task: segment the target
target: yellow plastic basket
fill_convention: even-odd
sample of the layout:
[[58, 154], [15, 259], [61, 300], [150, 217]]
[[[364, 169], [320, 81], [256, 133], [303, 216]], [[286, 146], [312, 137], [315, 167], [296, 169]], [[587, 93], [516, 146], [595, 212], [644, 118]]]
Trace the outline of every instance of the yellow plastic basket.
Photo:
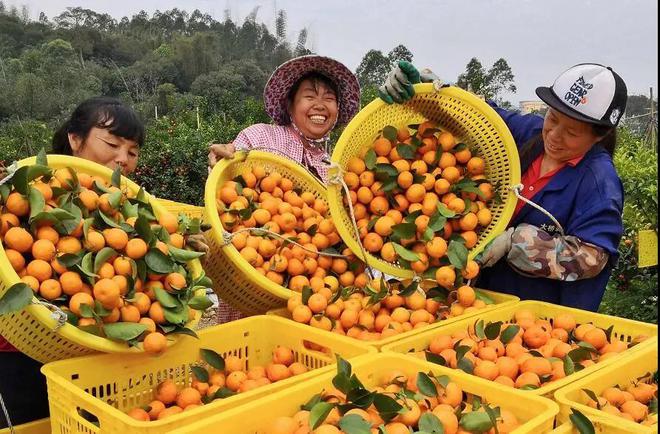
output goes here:
[[[638, 434], [641, 432], [637, 430], [629, 430], [612, 423], [608, 420], [600, 419], [591, 419], [594, 429], [596, 434]], [[569, 421], [558, 426], [553, 430], [548, 433], [550, 434], [580, 434], [579, 430]]]
[[269, 153], [260, 151], [238, 152], [233, 159], [225, 159], [215, 166], [207, 181], [205, 191], [205, 205], [208, 222], [211, 226], [209, 245], [211, 251], [204, 267], [214, 283], [214, 291], [225, 301], [246, 315], [262, 314], [272, 308], [281, 306], [295, 292], [275, 283], [256, 271], [240, 254], [232, 244], [224, 244], [223, 237], [226, 233], [220, 221], [216, 199], [216, 192], [223, 183], [238, 176], [243, 169], [259, 165], [265, 168], [267, 172], [278, 171], [282, 176], [291, 180], [295, 187], [314, 194], [317, 198], [327, 201], [325, 187], [305, 169], [294, 161]]
[[567, 421], [572, 408], [577, 409], [590, 419], [599, 420], [606, 420], [613, 425], [632, 433], [645, 433], [658, 432], [658, 423], [651, 426], [644, 426], [590, 407], [583, 403], [589, 398], [581, 389], [591, 390], [598, 396], [607, 388], [616, 385], [625, 387], [646, 374], [652, 374], [658, 370], [658, 351], [656, 338], [645, 347], [618, 360], [614, 363], [586, 377], [574, 382], [558, 390], [553, 394], [560, 407], [559, 421]]
[[[640, 322], [542, 302], [527, 300], [483, 314], [478, 314], [466, 319], [449, 323], [441, 323], [429, 327], [423, 332], [383, 347], [381, 351], [386, 352], [406, 353], [420, 351], [427, 348], [434, 337], [440, 335], [448, 335], [460, 330], [465, 330], [479, 319], [487, 323], [501, 321], [505, 323], [513, 322], [515, 312], [525, 309], [531, 311], [539, 318], [549, 319], [561, 313], [571, 313], [578, 323], [592, 323], [596, 326], [606, 329], [613, 325], [612, 337], [616, 337], [625, 342], [631, 342], [634, 337], [638, 335], [657, 336], [657, 325]], [[643, 342], [627, 350], [619, 356], [610, 358], [595, 364], [559, 380], [548, 383], [537, 389], [524, 391], [527, 393], [551, 397], [554, 391], [605, 367], [620, 363], [625, 354], [634, 353], [650, 345], [654, 345], [655, 339], [648, 339]], [[503, 391], [512, 389], [503, 385], [496, 385]]]
[[13, 426], [13, 433], [10, 428], [0, 429], [0, 434], [51, 434], [50, 418], [44, 418], [31, 422], [15, 426]]
[[157, 201], [162, 207], [171, 213], [177, 215], [181, 213], [186, 215], [191, 218], [198, 218], [203, 221], [204, 215], [204, 207], [201, 207], [173, 201], [165, 199], [159, 198], [158, 197]]
[[[453, 86], [436, 91], [433, 84], [415, 84], [415, 95], [408, 103], [388, 105], [379, 99], [374, 100], [357, 114], [342, 133], [332, 154], [332, 161], [345, 169], [349, 160], [358, 155], [362, 149], [371, 145], [384, 126], [389, 125], [401, 126], [418, 123], [428, 119], [437, 123], [441, 128], [449, 131], [485, 160], [486, 177], [495, 185], [500, 185], [499, 193], [503, 203], [491, 205], [492, 221], [479, 235], [477, 243], [470, 251], [470, 259], [477, 255], [489, 241], [505, 230], [514, 212], [517, 200], [515, 196], [508, 188], [520, 182], [520, 167], [517, 149], [509, 129], [499, 115], [486, 103], [470, 93]], [[362, 258], [363, 254], [349, 215], [344, 207], [341, 187], [337, 185], [328, 185], [329, 207], [339, 234], [350, 249]], [[369, 265], [389, 275], [405, 278], [413, 277], [413, 272], [378, 258], [367, 253], [367, 261]]]
[[[382, 383], [384, 375], [393, 370], [402, 371], [408, 375], [414, 375], [418, 372], [431, 372], [435, 375], [446, 375], [461, 386], [465, 392], [479, 396], [493, 405], [512, 411], [522, 424], [519, 428], [511, 432], [516, 434], [545, 432], [552, 429], [555, 416], [558, 411], [558, 406], [548, 399], [529, 395], [513, 390], [503, 392], [496, 388], [489, 382], [463, 373], [426, 362], [391, 353], [363, 357], [351, 363], [354, 372], [368, 390]], [[243, 434], [261, 434], [265, 432], [272, 420], [279, 416], [292, 416], [313, 396], [332, 386], [332, 379], [336, 373], [331, 372], [258, 401], [210, 418], [198, 422], [175, 432], [183, 434], [220, 433]]]
[[[142, 349], [91, 334], [81, 330], [73, 325], [67, 323], [58, 329], [56, 320], [51, 317], [51, 313], [45, 306], [33, 304], [19, 312], [0, 316], [0, 334], [21, 352], [42, 363], [90, 354], [95, 352], [120, 353], [141, 353]], [[109, 180], [113, 172], [104, 166], [76, 157], [57, 155], [48, 155], [48, 165], [55, 169], [68, 167]], [[0, 242], [0, 296], [13, 285], [21, 281], [13, 269]], [[201, 275], [202, 269], [199, 259], [189, 262], [190, 271], [196, 276]], [[121, 181], [130, 191], [137, 193], [141, 187], [123, 176]], [[154, 211], [157, 215], [165, 211], [159, 203], [147, 195]], [[18, 162], [19, 167], [36, 164], [36, 157], [31, 157]], [[187, 326], [194, 329], [201, 318], [201, 312], [196, 311], [196, 316]], [[170, 347], [178, 338], [174, 337], [169, 340]]]
[[[364, 341], [364, 343], [379, 349], [386, 345], [417, 335], [430, 327], [435, 327], [439, 324], [449, 324], [467, 318], [496, 310], [508, 306], [512, 305], [518, 302], [519, 298], [515, 296], [481, 289], [476, 290], [491, 298], [495, 303], [477, 311], [452, 318], [447, 319], [435, 324], [401, 333], [400, 334], [376, 341]], [[270, 310], [266, 313], [269, 315], [274, 315], [286, 318], [291, 320], [291, 313], [284, 307]]]
[[[118, 355], [99, 355], [56, 362], [45, 365], [42, 370], [47, 379], [52, 430], [60, 434], [87, 433], [160, 434], [260, 398], [300, 382], [305, 382], [322, 373], [333, 370], [337, 354], [349, 360], [376, 351], [342, 336], [330, 337], [319, 331], [297, 325], [279, 318], [263, 316], [255, 316], [198, 331], [199, 339], [184, 337], [175, 350], [156, 358], [145, 355], [139, 355], [129, 358]], [[159, 382], [168, 378], [173, 379], [179, 387], [189, 386], [192, 380], [191, 365], [200, 361], [200, 348], [208, 348], [224, 356], [233, 355], [241, 358], [246, 369], [255, 366], [264, 366], [272, 360], [272, 351], [278, 344], [293, 349], [296, 360], [312, 370], [306, 373], [208, 404], [162, 420], [143, 422], [130, 418], [125, 412], [137, 406], [146, 405], [153, 400], [153, 393]], [[97, 427], [79, 415], [79, 410], [84, 410], [99, 419]], [[305, 348], [307, 341], [329, 349], [327, 353]]]

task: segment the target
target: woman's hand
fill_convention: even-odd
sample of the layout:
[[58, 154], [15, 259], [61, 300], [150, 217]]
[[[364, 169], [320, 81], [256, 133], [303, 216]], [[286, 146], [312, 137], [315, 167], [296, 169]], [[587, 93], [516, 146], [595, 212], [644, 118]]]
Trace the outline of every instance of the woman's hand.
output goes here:
[[202, 232], [197, 234], [191, 234], [186, 237], [186, 246], [197, 252], [205, 253], [199, 258], [204, 264], [206, 257], [210, 250], [208, 245], [208, 241], [206, 237]]
[[231, 143], [227, 144], [209, 144], [208, 162], [209, 168], [212, 169], [219, 160], [226, 158], [232, 159], [235, 153], [235, 149], [234, 144]]
[[409, 62], [401, 60], [397, 64], [390, 72], [384, 83], [379, 89], [379, 95], [382, 100], [389, 104], [394, 102], [402, 104], [414, 96], [414, 91], [413, 84], [420, 83], [429, 83], [439, 79], [431, 70], [425, 69], [420, 72]]
[[507, 229], [505, 232], [499, 235], [486, 245], [484, 249], [475, 259], [476, 262], [480, 264], [481, 267], [490, 267], [494, 265], [502, 258], [507, 256], [511, 248], [512, 240], [512, 236], [514, 232], [514, 227]]

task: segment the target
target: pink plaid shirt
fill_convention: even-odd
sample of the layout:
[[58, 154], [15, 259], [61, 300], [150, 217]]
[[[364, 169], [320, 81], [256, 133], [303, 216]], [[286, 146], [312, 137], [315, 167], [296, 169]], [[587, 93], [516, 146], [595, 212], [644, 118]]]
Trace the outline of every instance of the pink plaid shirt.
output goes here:
[[328, 166], [323, 160], [330, 160], [328, 153], [324, 150], [316, 146], [304, 144], [296, 132], [287, 126], [283, 126], [266, 124], [255, 124], [241, 131], [236, 138], [233, 143], [237, 150], [245, 150], [256, 149], [274, 153], [285, 157], [297, 162], [307, 169], [325, 183], [327, 182]]

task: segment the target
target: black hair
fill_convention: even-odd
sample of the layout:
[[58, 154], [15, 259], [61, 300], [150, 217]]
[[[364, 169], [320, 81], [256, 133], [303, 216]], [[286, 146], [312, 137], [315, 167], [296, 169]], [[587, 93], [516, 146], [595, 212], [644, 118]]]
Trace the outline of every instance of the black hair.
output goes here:
[[113, 135], [134, 141], [140, 146], [144, 145], [145, 135], [145, 128], [137, 113], [118, 99], [104, 96], [100, 96], [87, 99], [78, 105], [71, 115], [70, 119], [63, 124], [55, 133], [52, 140], [52, 149], [54, 153], [68, 155], [73, 154], [69, 139], [68, 134], [75, 134], [85, 140], [93, 127], [106, 129]]
[[331, 79], [325, 75], [321, 73], [316, 71], [312, 71], [305, 74], [298, 79], [292, 86], [288, 94], [289, 103], [292, 103], [296, 93], [304, 80], [310, 80], [314, 86], [315, 90], [318, 90], [318, 86], [322, 84], [333, 91], [338, 99], [339, 97], [339, 89], [336, 83]]
[[609, 155], [613, 157], [616, 148], [617, 142], [617, 134], [616, 127], [606, 126], [602, 125], [592, 124], [592, 133], [598, 137], [602, 137], [599, 143], [600, 147], [601, 146], [607, 151]]

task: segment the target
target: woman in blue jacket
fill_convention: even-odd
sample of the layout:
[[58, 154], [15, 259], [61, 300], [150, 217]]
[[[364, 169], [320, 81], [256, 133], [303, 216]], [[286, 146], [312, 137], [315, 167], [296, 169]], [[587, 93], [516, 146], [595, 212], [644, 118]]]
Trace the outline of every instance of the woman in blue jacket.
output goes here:
[[[579, 64], [562, 73], [550, 87], [538, 87], [535, 93], [549, 106], [545, 117], [521, 114], [502, 109], [490, 103], [509, 127], [520, 153], [522, 180], [520, 195], [547, 210], [547, 214], [520, 199], [509, 228], [489, 245], [478, 259], [483, 268], [477, 286], [517, 295], [522, 299], [535, 299], [595, 311], [601, 302], [613, 265], [617, 258], [617, 249], [622, 233], [623, 188], [612, 161], [616, 140], [616, 128], [625, 109], [627, 94], [625, 83], [611, 68], [596, 64]], [[411, 83], [436, 79], [429, 70], [419, 73], [409, 62], [401, 62], [390, 74], [380, 90], [381, 97], [387, 102], [408, 100], [414, 94]]]

